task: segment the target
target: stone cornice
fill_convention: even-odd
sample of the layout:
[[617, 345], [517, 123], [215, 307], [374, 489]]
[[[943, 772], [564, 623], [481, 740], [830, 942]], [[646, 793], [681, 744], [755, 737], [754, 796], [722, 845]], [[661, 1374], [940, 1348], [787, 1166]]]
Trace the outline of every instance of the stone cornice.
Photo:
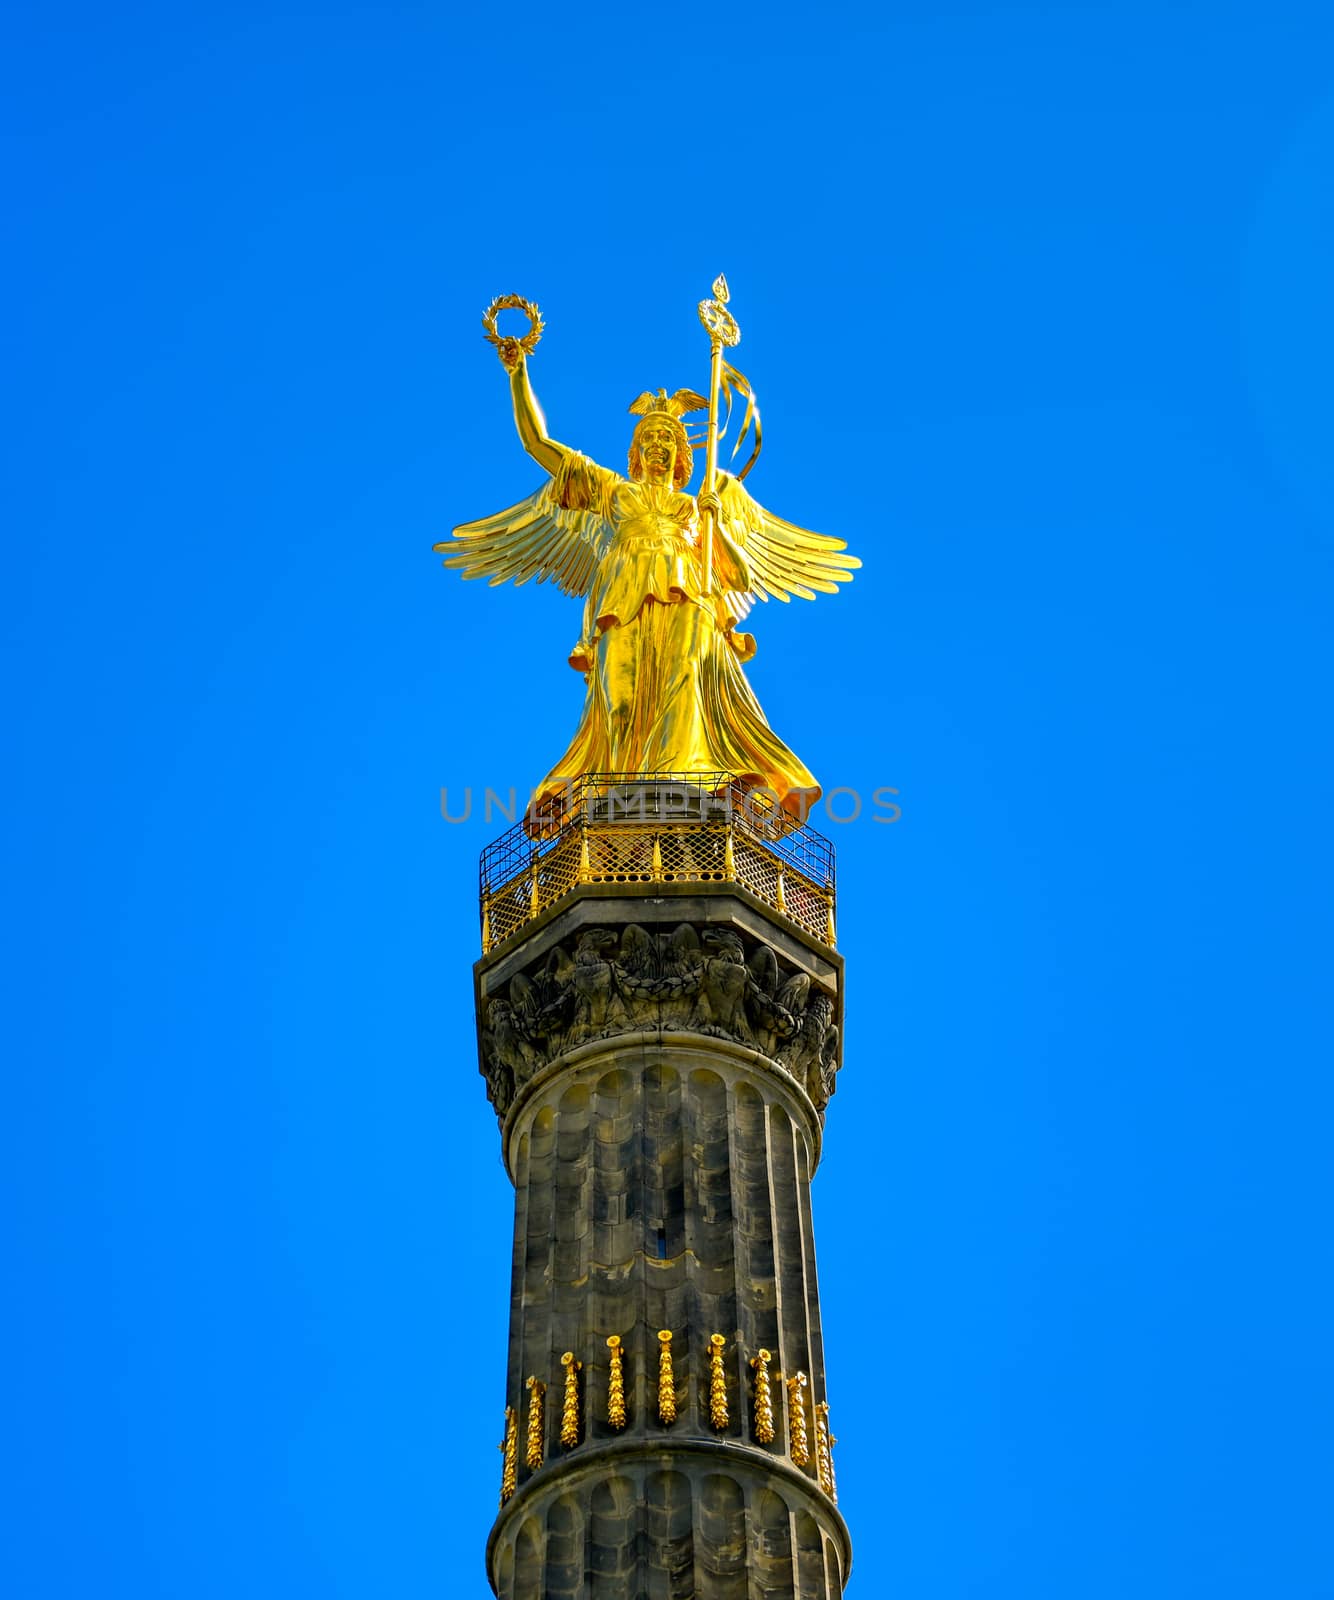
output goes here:
[[548, 1083], [550, 1069], [588, 1045], [619, 1039], [626, 1048], [643, 1047], [643, 1036], [732, 1043], [799, 1094], [821, 1119], [840, 1065], [842, 961], [833, 950], [793, 931], [771, 910], [730, 887], [667, 886], [663, 895], [579, 893], [530, 926], [525, 940], [488, 956], [475, 967], [479, 1066], [502, 1128], [509, 1129], [516, 1105], [526, 1100], [535, 1082]]

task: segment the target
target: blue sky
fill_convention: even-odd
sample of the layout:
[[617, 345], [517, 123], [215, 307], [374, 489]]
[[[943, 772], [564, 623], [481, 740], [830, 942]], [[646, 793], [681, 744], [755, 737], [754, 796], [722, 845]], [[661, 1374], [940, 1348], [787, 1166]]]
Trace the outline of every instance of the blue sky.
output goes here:
[[442, 822], [439, 789], [528, 784], [565, 748], [581, 691], [564, 662], [578, 608], [552, 591], [487, 591], [439, 570], [432, 541], [536, 488], [477, 318], [497, 292], [530, 294], [549, 319], [533, 375], [557, 436], [617, 466], [627, 444], [626, 404], [646, 387], [703, 386], [707, 352], [693, 306], [725, 268], [765, 417], [766, 453], [748, 486], [778, 513], [848, 539], [866, 568], [836, 600], [758, 608], [753, 682], [774, 726], [828, 785], [901, 790], [901, 822], [823, 824], [839, 850], [849, 1029], [815, 1200], [842, 1504], [855, 1535], [854, 1596], [1316, 1600], [1334, 1593], [1330, 1524], [1329, 882], [1334, 211], [1334, 12], [1293, 3], [994, 4], [936, 6], [508, 9], [459, 17], [443, 6], [25, 8], [4, 22], [6, 536], [11, 1033], [3, 1178], [11, 1220], [4, 1591], [17, 1597], [486, 1596], [482, 1554], [498, 1483], [511, 1199], [471, 1040], [476, 853], [501, 824]]

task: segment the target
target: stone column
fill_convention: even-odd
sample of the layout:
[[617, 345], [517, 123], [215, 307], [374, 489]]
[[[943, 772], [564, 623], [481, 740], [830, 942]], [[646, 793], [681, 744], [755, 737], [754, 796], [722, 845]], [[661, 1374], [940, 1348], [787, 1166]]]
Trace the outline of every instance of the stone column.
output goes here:
[[848, 1531], [836, 1507], [810, 1197], [837, 1060], [842, 962], [829, 946], [735, 883], [582, 884], [489, 953], [476, 967], [482, 1069], [501, 1122], [504, 1158], [517, 1193], [506, 1402], [511, 1414], [503, 1501], [486, 1552], [491, 1585], [501, 1600], [837, 1600], [851, 1561]]

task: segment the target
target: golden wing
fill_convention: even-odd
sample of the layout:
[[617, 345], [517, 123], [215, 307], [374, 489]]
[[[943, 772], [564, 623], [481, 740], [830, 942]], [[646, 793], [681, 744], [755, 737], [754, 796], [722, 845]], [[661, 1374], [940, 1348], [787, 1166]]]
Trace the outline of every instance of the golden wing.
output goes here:
[[746, 595], [786, 602], [794, 595], [813, 601], [817, 592], [835, 594], [840, 584], [851, 581], [852, 571], [863, 565], [857, 557], [847, 554], [845, 541], [801, 528], [769, 513], [752, 498], [738, 479], [720, 473], [720, 530], [724, 537], [724, 551], [715, 553], [720, 583], [743, 600]]
[[451, 540], [433, 545], [434, 551], [446, 553], [445, 567], [461, 569], [464, 579], [487, 578], [492, 587], [512, 580], [518, 587], [535, 577], [539, 583], [553, 581], [565, 595], [587, 595], [596, 567], [611, 538], [611, 528], [593, 511], [564, 508], [557, 503], [550, 480], [539, 492], [497, 514], [455, 527]]

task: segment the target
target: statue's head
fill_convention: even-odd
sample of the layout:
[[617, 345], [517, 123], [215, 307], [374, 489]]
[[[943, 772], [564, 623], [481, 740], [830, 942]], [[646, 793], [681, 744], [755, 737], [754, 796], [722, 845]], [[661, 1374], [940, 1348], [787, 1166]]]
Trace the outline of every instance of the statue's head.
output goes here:
[[636, 426], [629, 451], [628, 466], [630, 478], [635, 481], [656, 480], [670, 481], [675, 489], [682, 490], [689, 480], [693, 470], [692, 451], [683, 423], [664, 412], [654, 412], [642, 419]]
[[631, 404], [630, 411], [641, 419], [636, 426], [629, 453], [629, 475], [633, 481], [668, 481], [679, 491], [689, 480], [693, 471], [692, 447], [681, 417], [689, 412], [705, 408], [709, 402], [692, 391], [679, 390], [669, 398], [664, 389], [656, 394], [647, 391]]

